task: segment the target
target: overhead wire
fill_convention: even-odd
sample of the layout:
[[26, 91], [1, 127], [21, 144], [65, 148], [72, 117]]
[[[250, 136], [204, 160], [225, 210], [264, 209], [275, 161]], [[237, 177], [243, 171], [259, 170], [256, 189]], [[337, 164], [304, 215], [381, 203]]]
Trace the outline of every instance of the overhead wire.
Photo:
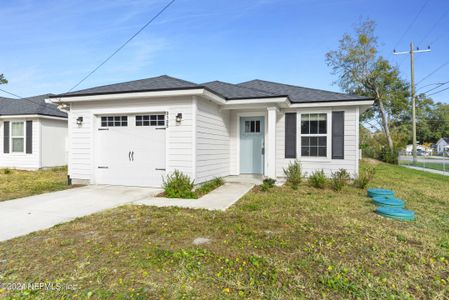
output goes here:
[[105, 64], [111, 59], [128, 44], [137, 36], [147, 27], [154, 21], [166, 10], [177, 0], [172, 0], [167, 4], [155, 15], [147, 22], [135, 33], [111, 54], [97, 66], [85, 76], [82, 79], [66, 92], [67, 93], [71, 92], [72, 91], [91, 76], [92, 75]]
[[8, 91], [4, 89], [0, 88], [0, 92], [1, 91], [7, 94], [15, 97], [19, 99], [14, 99], [17, 100], [24, 100], [29, 102], [33, 104], [38, 106], [43, 107], [50, 109], [52, 109], [56, 111], [61, 112], [60, 110], [55, 107], [50, 106], [46, 105], [43, 103], [35, 102], [28, 97], [23, 97], [14, 93]]
[[394, 48], [396, 49], [397, 47], [403, 39], [413, 26], [423, 11], [424, 9], [430, 1], [431, 0], [427, 0], [421, 7], [418, 12], [412, 20], [412, 21], [403, 33], [397, 43], [396, 43]]
[[445, 66], [449, 64], [449, 60], [439, 66], [431, 72], [425, 76], [419, 81], [416, 83], [416, 87], [418, 85], [425, 80], [437, 72], [441, 69], [445, 67]]

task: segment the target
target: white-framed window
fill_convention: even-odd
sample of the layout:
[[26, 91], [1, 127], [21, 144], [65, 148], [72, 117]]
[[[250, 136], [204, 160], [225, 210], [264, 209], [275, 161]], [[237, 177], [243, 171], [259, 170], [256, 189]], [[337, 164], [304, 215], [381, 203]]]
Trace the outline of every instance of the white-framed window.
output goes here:
[[14, 153], [24, 153], [25, 151], [25, 122], [23, 121], [13, 121], [15, 122], [11, 122], [11, 152]]
[[150, 115], [136, 115], [136, 126], [165, 126], [166, 124], [166, 115], [164, 114], [152, 114]]
[[104, 116], [102, 117], [101, 118], [101, 127], [124, 127], [128, 126], [128, 117], [126, 116]]
[[300, 130], [301, 138], [301, 157], [328, 157], [328, 113], [301, 113], [301, 126]]

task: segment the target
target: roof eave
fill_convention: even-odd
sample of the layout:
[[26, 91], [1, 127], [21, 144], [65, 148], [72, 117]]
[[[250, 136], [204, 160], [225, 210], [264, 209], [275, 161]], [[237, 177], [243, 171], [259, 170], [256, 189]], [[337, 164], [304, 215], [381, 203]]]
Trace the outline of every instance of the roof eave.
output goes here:
[[294, 108], [307, 107], [315, 107], [336, 106], [372, 106], [375, 100], [371, 99], [349, 99], [347, 100], [334, 100], [318, 101], [314, 101], [300, 102], [291, 103], [290, 107]]
[[55, 119], [66, 120], [69, 118], [66, 116], [59, 116], [48, 114], [27, 113], [21, 113], [23, 114], [0, 114], [0, 119], [13, 119], [32, 118], [40, 118]]

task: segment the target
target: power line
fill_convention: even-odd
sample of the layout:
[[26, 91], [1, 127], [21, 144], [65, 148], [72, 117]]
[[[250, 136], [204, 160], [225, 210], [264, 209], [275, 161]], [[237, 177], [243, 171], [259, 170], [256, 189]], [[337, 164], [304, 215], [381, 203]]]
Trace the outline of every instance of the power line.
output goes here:
[[419, 81], [416, 85], [418, 85], [425, 80], [437, 72], [444, 67], [449, 64], [449, 59], [448, 61], [439, 66], [434, 70], [427, 75]]
[[449, 81], [441, 83], [438, 83], [438, 86], [435, 87], [430, 89], [431, 90], [428, 90], [424, 92], [423, 93], [423, 94], [427, 94], [429, 92], [439, 88], [449, 83]]
[[8, 94], [17, 98], [19, 98], [15, 100], [24, 100], [34, 104], [35, 105], [47, 108], [52, 109], [59, 112], [61, 111], [55, 107], [50, 106], [42, 103], [35, 102], [28, 98], [24, 97], [22, 97], [16, 94], [0, 88], [0, 92], [1, 91], [7, 94]]
[[75, 85], [70, 89], [66, 93], [70, 92], [76, 88], [93, 74], [106, 63], [121, 50], [138, 35], [156, 19], [167, 9], [177, 0], [172, 0], [165, 6], [153, 17], [143, 26], [124, 43], [118, 48], [102, 62], [90, 72]]
[[429, 87], [430, 86], [442, 84], [443, 83], [436, 82], [438, 83], [433, 83], [422, 86], [421, 87], [417, 89], [417, 91], [426, 87]]
[[431, 0], [427, 0], [417, 13], [412, 21], [404, 32], [399, 40], [395, 45], [394, 48], [398, 48], [397, 47], [403, 39], [413, 26], [419, 17], [426, 6], [430, 1]]
[[440, 17], [434, 24], [427, 32], [424, 36], [420, 42], [421, 45], [422, 43], [433, 31], [444, 18], [449, 12], [449, 7]]
[[449, 89], [449, 87], [446, 88], [430, 94], [427, 96], [431, 96], [437, 94], [438, 94]]

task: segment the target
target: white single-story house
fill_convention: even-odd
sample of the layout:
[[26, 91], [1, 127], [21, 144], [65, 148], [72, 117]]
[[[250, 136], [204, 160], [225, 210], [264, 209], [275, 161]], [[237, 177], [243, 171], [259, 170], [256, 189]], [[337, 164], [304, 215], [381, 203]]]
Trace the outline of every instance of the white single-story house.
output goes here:
[[356, 176], [359, 165], [359, 115], [373, 105], [373, 100], [363, 97], [260, 80], [254, 80], [237, 84], [216, 81], [199, 84], [163, 75], [157, 77], [97, 87], [59, 95], [50, 96], [48, 100], [65, 107], [69, 112], [69, 154], [68, 173], [73, 183], [161, 187], [163, 176], [177, 169], [187, 174], [199, 184], [215, 177], [244, 174], [258, 174], [273, 178], [284, 177], [283, 168], [296, 159], [300, 160], [305, 172], [322, 169], [327, 173], [343, 168]]
[[[416, 148], [418, 153], [422, 155], [426, 155], [427, 156], [432, 154], [432, 148], [421, 145], [417, 145]], [[414, 145], [410, 144], [406, 146], [406, 155], [413, 155], [413, 146]]]
[[436, 144], [436, 148], [437, 154], [441, 155], [445, 153], [449, 153], [449, 138], [440, 138]]
[[67, 114], [59, 110], [56, 105], [44, 102], [51, 95], [47, 94], [23, 99], [13, 99], [0, 97], [0, 140], [2, 144], [0, 152], [0, 168], [9, 168], [29, 170], [33, 170], [52, 167], [63, 166], [67, 164], [67, 149], [66, 145], [67, 139]]

